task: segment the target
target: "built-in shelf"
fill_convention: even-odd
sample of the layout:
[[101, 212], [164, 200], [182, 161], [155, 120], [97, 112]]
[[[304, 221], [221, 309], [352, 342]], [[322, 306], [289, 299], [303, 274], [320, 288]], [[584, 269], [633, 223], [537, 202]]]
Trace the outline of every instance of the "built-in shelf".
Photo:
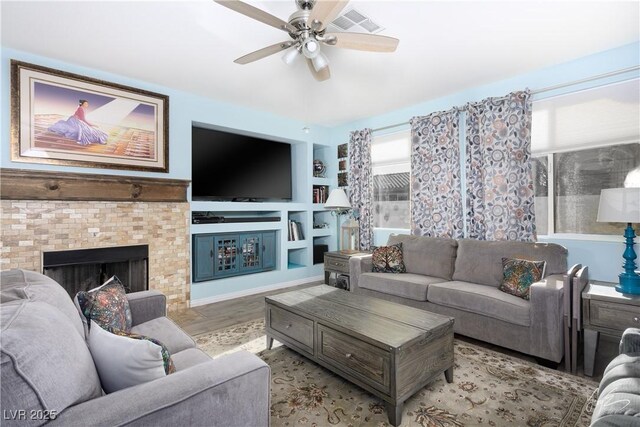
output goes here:
[[285, 246], [289, 249], [293, 249], [306, 248], [308, 244], [308, 240], [300, 240], [296, 241], [287, 241]]
[[312, 184], [315, 185], [325, 185], [327, 186], [331, 184], [331, 180], [328, 178], [323, 178], [316, 177], [312, 178]]
[[330, 236], [332, 235], [332, 231], [328, 228], [318, 228], [312, 230], [312, 236], [317, 237]]
[[295, 263], [289, 262], [288, 265], [288, 269], [292, 269], [303, 268], [306, 266], [304, 265], [297, 264]]
[[305, 247], [303, 248], [291, 248], [287, 250], [288, 264], [288, 269], [294, 268], [298, 268], [307, 266], [308, 262], [308, 256], [307, 248]]

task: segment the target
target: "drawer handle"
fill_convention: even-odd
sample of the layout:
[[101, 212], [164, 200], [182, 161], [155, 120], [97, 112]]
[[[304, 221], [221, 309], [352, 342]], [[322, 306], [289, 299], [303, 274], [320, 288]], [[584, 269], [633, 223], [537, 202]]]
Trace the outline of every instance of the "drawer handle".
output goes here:
[[352, 354], [350, 353], [346, 353], [345, 356], [348, 360], [349, 359], [352, 357]]
[[288, 329], [293, 325], [289, 324], [288, 324], [284, 327], [287, 329]]
[[639, 322], [639, 318], [638, 317], [634, 317], [633, 321], [637, 323]]

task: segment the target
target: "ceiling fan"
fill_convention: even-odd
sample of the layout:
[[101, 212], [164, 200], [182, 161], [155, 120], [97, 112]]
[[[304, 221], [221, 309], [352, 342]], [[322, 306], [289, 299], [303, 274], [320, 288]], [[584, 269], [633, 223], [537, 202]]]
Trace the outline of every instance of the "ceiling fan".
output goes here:
[[326, 45], [349, 49], [376, 52], [392, 52], [396, 50], [399, 40], [395, 38], [379, 35], [349, 32], [326, 33], [326, 28], [340, 13], [350, 0], [296, 0], [297, 11], [292, 14], [287, 22], [251, 5], [238, 0], [213, 0], [230, 9], [288, 33], [292, 40], [284, 41], [258, 50], [238, 58], [234, 62], [240, 64], [247, 64], [291, 48], [283, 57], [283, 61], [288, 64], [292, 63], [299, 55], [304, 57], [312, 74], [316, 80], [323, 81], [330, 78], [330, 73], [328, 59], [321, 51], [321, 45]]

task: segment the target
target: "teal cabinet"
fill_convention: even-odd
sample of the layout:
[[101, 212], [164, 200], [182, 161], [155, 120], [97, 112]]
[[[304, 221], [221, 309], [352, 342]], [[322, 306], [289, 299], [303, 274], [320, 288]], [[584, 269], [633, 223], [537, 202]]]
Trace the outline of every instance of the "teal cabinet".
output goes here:
[[264, 270], [270, 270], [275, 268], [276, 262], [276, 235], [275, 231], [262, 232], [262, 245], [263, 253], [262, 257], [263, 267]]
[[208, 235], [194, 235], [193, 240], [193, 251], [194, 255], [193, 260], [193, 271], [194, 281], [212, 280], [214, 276], [213, 259], [213, 238]]
[[271, 270], [275, 268], [276, 262], [276, 231], [258, 231], [254, 232], [207, 234], [193, 234], [193, 282], [199, 282], [234, 276]]

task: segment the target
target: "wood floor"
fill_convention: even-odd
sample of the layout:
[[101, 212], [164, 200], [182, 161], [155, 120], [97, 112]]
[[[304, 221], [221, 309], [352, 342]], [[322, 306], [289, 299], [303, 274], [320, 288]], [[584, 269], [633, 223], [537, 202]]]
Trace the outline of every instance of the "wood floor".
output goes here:
[[[307, 287], [318, 285], [324, 283], [320, 281], [297, 286], [243, 297], [211, 304], [195, 307], [170, 314], [169, 316], [182, 328], [192, 336], [214, 331], [253, 320], [264, 318], [264, 297]], [[617, 354], [619, 340], [601, 335], [595, 362], [594, 375], [592, 379], [599, 380], [606, 366]], [[456, 335], [456, 338], [505, 354], [536, 363], [535, 359], [527, 355], [470, 338]], [[578, 375], [583, 376], [582, 369], [582, 358], [579, 357]], [[558, 366], [558, 370], [564, 370], [563, 362]]]

